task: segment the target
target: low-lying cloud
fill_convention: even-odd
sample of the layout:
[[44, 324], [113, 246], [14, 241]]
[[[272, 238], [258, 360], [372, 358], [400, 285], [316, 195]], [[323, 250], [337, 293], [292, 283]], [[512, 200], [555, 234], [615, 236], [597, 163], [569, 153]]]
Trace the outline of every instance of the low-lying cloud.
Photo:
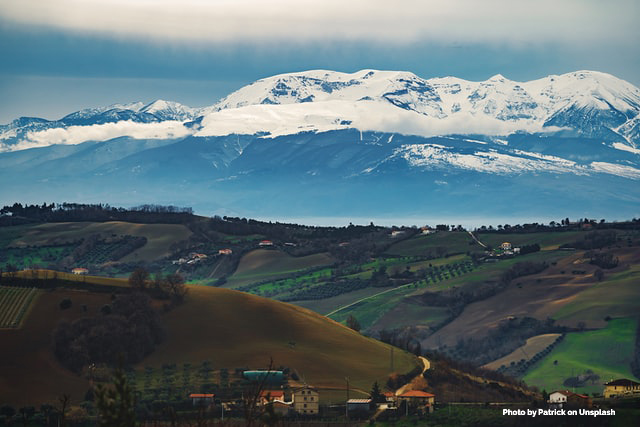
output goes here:
[[192, 131], [184, 126], [182, 122], [176, 121], [168, 121], [157, 123], [138, 123], [131, 121], [121, 121], [114, 123], [99, 124], [88, 126], [71, 126], [67, 128], [54, 128], [41, 131], [27, 133], [26, 138], [16, 145], [4, 148], [14, 151], [31, 148], [42, 147], [56, 144], [65, 145], [74, 145], [89, 141], [104, 141], [120, 137], [130, 137], [136, 139], [169, 139], [187, 137]]

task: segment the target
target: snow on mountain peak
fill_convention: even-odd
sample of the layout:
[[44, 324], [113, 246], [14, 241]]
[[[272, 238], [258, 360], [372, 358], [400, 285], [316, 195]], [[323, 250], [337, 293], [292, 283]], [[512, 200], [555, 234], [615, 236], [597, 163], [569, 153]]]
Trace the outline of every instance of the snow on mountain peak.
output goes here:
[[187, 120], [195, 118], [197, 111], [196, 109], [186, 106], [177, 102], [158, 99], [144, 106], [138, 110], [138, 112], [151, 114], [163, 120]]
[[578, 135], [624, 144], [632, 148], [640, 146], [640, 89], [609, 74], [585, 70], [524, 82], [511, 81], [499, 73], [484, 81], [470, 81], [455, 77], [424, 79], [410, 72], [365, 69], [352, 73], [323, 70], [314, 70], [276, 75], [258, 80], [232, 93], [213, 106], [201, 109], [191, 108], [176, 102], [158, 99], [150, 103], [114, 104], [106, 107], [85, 109], [69, 115], [58, 121], [41, 123], [29, 118], [24, 126], [18, 123], [0, 128], [0, 137], [16, 145], [23, 136], [38, 137], [37, 132], [58, 127], [103, 125], [109, 123], [158, 123], [166, 121], [188, 122], [200, 117], [196, 126], [187, 126], [189, 131], [201, 136], [237, 133], [261, 134], [270, 136], [351, 128], [429, 136], [455, 134], [507, 135], [514, 132], [551, 132], [563, 129]]

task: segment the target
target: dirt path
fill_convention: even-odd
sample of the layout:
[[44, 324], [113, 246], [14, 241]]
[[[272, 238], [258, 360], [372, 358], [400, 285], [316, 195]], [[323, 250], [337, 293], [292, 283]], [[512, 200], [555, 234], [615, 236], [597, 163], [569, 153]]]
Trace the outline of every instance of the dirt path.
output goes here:
[[468, 234], [472, 237], [474, 241], [486, 249], [487, 249], [487, 246], [483, 243], [470, 231], [468, 231]]
[[[420, 360], [423, 364], [423, 369], [420, 374], [416, 375], [417, 376], [413, 378], [415, 378], [422, 376], [429, 368], [430, 370], [430, 361], [424, 357], [420, 356], [419, 357]], [[410, 391], [411, 383], [413, 379], [410, 382], [401, 387], [395, 391], [395, 395], [397, 396], [402, 394], [406, 392], [406, 391]]]

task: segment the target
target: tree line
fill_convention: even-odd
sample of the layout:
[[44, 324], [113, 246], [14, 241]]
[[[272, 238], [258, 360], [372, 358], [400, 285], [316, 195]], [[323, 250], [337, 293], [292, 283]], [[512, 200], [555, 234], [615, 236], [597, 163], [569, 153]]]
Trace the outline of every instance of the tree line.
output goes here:
[[0, 226], [7, 226], [38, 222], [59, 222], [92, 221], [98, 222], [107, 221], [122, 221], [142, 223], [186, 223], [194, 217], [192, 208], [160, 205], [143, 205], [131, 208], [113, 207], [108, 204], [85, 204], [64, 202], [60, 204], [53, 203], [47, 204], [46, 202], [41, 205], [16, 203], [4, 206], [0, 211]]

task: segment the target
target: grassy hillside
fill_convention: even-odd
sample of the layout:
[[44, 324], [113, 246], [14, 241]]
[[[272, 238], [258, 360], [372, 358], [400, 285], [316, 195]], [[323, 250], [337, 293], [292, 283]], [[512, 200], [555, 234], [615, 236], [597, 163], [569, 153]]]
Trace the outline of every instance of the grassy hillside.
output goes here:
[[606, 272], [603, 281], [580, 293], [554, 314], [554, 318], [566, 323], [575, 324], [582, 321], [604, 327], [604, 320], [607, 316], [612, 317], [624, 317], [636, 315], [640, 309], [640, 253], [627, 249], [615, 251], [621, 261], [621, 265], [615, 269]]
[[565, 232], [550, 232], [528, 233], [515, 233], [511, 234], [503, 233], [498, 234], [482, 233], [477, 234], [478, 239], [485, 244], [494, 248], [498, 248], [503, 242], [510, 242], [515, 247], [526, 245], [539, 244], [542, 250], [548, 250], [557, 249], [560, 245], [581, 239], [587, 232], [581, 231], [567, 231]]
[[[56, 403], [58, 398], [65, 393], [70, 393], [75, 401], [81, 400], [88, 388], [87, 380], [66, 370], [55, 360], [51, 347], [52, 331], [61, 320], [71, 321], [88, 314], [95, 315], [103, 305], [110, 302], [110, 294], [68, 290], [58, 290], [51, 292], [40, 292], [32, 304], [29, 315], [23, 321], [20, 329], [0, 329], [0, 342], [2, 346], [0, 353], [0, 402], [16, 404], [32, 404], [36, 406], [46, 402]], [[72, 299], [72, 307], [67, 310], [61, 310], [58, 303], [65, 298]], [[85, 313], [83, 306], [87, 308]]]
[[602, 393], [603, 389], [602, 383], [615, 379], [622, 378], [634, 379], [630, 369], [630, 363], [633, 357], [633, 349], [637, 322], [636, 318], [612, 319], [605, 329], [567, 334], [565, 340], [556, 346], [547, 357], [530, 369], [523, 378], [527, 384], [549, 391], [569, 388], [562, 382], [567, 378], [583, 374], [589, 369], [599, 376], [599, 380], [589, 382], [583, 387], [578, 387], [574, 390], [579, 393]]
[[191, 235], [191, 231], [185, 226], [180, 224], [140, 224], [116, 221], [108, 222], [84, 222], [50, 223], [37, 225], [29, 227], [20, 227], [21, 234], [10, 242], [10, 246], [39, 246], [57, 244], [79, 240], [95, 234], [109, 235], [113, 234], [138, 236], [147, 238], [146, 245], [125, 257], [122, 261], [150, 261], [170, 254], [169, 249], [172, 244], [179, 241], [185, 240]]
[[327, 254], [322, 253], [299, 257], [293, 257], [279, 250], [265, 249], [258, 249], [248, 253], [241, 259], [237, 269], [234, 274], [230, 277], [225, 286], [231, 288], [236, 288], [248, 284], [282, 277], [295, 272], [315, 267], [332, 264], [335, 261]]
[[543, 350], [554, 342], [562, 334], [554, 333], [549, 333], [536, 336], [527, 339], [526, 344], [520, 347], [508, 355], [483, 366], [484, 368], [496, 370], [502, 366], [502, 365], [509, 366], [511, 362], [517, 363], [519, 361], [523, 359], [528, 360], [539, 352]]
[[419, 235], [399, 242], [391, 246], [385, 253], [396, 256], [407, 256], [438, 255], [439, 251], [451, 253], [463, 253], [472, 250], [478, 249], [479, 247], [467, 232], [447, 232], [443, 231], [428, 235]]
[[[195, 365], [210, 359], [213, 368], [265, 368], [272, 357], [276, 366], [287, 366], [296, 372], [309, 383], [317, 386], [343, 388], [345, 375], [349, 377], [353, 387], [369, 390], [374, 380], [384, 383], [390, 372], [390, 346], [365, 337], [341, 325], [305, 309], [231, 290], [205, 287], [190, 287], [190, 292], [185, 303], [163, 316], [168, 336], [158, 349], [141, 363], [137, 368], [153, 367], [159, 369], [165, 364], [190, 362]], [[4, 345], [0, 356], [0, 402], [19, 404], [53, 402], [64, 393], [70, 393], [75, 401], [81, 400], [88, 388], [88, 380], [63, 369], [54, 358], [51, 349], [51, 334], [58, 322], [97, 314], [102, 306], [110, 302], [110, 294], [65, 290], [39, 293], [21, 329], [0, 331], [0, 341]], [[405, 373], [415, 368], [416, 358], [397, 349], [394, 353], [394, 371]], [[74, 304], [67, 310], [61, 310], [58, 303], [65, 298], [70, 298]]]
[[[367, 338], [339, 324], [306, 309], [231, 290], [205, 287], [191, 287], [187, 303], [167, 314], [166, 319], [169, 339], [145, 361], [144, 365], [157, 366], [178, 361], [200, 362], [204, 360], [211, 360], [214, 367], [244, 367], [257, 368], [266, 367], [272, 357], [276, 366], [283, 365], [294, 369], [310, 383], [320, 386], [342, 387], [346, 375], [356, 387], [368, 389], [375, 380], [383, 382], [389, 373], [389, 363], [390, 347], [378, 341]], [[397, 351], [394, 357], [396, 371], [407, 372], [414, 368], [415, 358], [411, 355]]]

